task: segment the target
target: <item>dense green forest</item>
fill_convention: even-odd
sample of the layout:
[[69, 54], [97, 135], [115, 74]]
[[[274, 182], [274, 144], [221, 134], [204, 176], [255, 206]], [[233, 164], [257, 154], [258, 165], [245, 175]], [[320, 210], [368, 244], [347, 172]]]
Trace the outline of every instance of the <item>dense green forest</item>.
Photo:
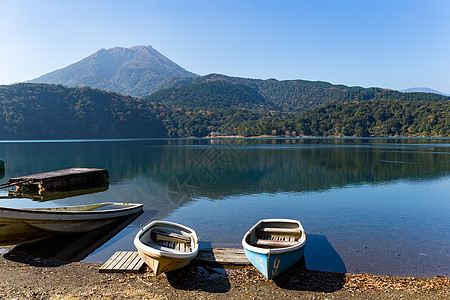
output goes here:
[[[448, 97], [433, 94], [413, 93], [407, 94], [386, 90], [336, 87], [347, 94], [347, 98], [335, 95], [332, 102], [324, 101], [315, 104], [316, 108], [304, 111], [291, 111], [277, 108], [277, 104], [269, 101], [252, 86], [220, 81], [206, 83], [194, 83], [189, 85], [181, 85], [170, 100], [165, 99], [168, 89], [161, 91], [150, 97], [139, 99], [115, 93], [102, 91], [90, 88], [68, 88], [61, 85], [31, 84], [19, 84], [7, 86], [0, 86], [0, 139], [63, 139], [108, 138], [181, 137], [203, 137], [213, 135], [229, 135], [252, 136], [262, 135], [301, 136], [435, 136], [450, 137], [450, 102]], [[326, 87], [328, 83], [314, 83]], [[190, 97], [190, 102], [182, 100]]]
[[81, 88], [67, 88], [60, 85], [34, 84], [17, 84], [9, 86], [0, 86], [0, 139], [60, 139], [71, 138], [75, 139], [90, 138], [123, 138], [164, 136], [166, 132], [162, 123], [155, 115], [153, 110], [147, 102], [115, 93], [101, 91], [85, 87]]
[[[222, 93], [221, 99], [230, 94], [234, 96], [240, 94], [238, 90], [245, 86], [252, 89], [264, 99], [258, 99], [248, 91], [242, 103], [253, 103], [257, 105], [263, 105], [265, 109], [274, 109], [278, 111], [299, 113], [326, 104], [338, 102], [345, 102], [379, 100], [428, 101], [449, 101], [450, 97], [429, 93], [403, 93], [392, 90], [377, 88], [350, 87], [343, 85], [334, 85], [328, 82], [299, 80], [290, 80], [280, 81], [273, 79], [266, 80], [231, 77], [219, 74], [211, 74], [206, 76], [176, 79], [170, 80], [163, 85], [163, 90], [159, 91], [157, 100], [152, 94], [148, 99], [165, 103], [174, 103], [174, 96], [177, 103], [209, 103], [208, 108], [221, 109], [222, 105], [213, 99], [217, 94]], [[220, 91], [216, 86], [214, 91], [207, 92], [212, 82], [225, 82], [229, 85], [223, 84], [224, 89]], [[201, 89], [202, 93], [180, 93], [181, 90]], [[247, 96], [252, 95], [253, 99]]]
[[392, 136], [450, 137], [450, 102], [409, 101], [391, 100], [374, 100], [351, 103], [334, 103], [308, 111], [296, 116], [286, 116], [282, 118], [272, 118], [250, 122], [242, 122], [238, 127], [237, 133], [244, 136], [263, 135], [313, 136], [332, 137], [369, 137]]
[[234, 84], [221, 80], [215, 80], [204, 82], [191, 84], [169, 89], [164, 89], [156, 92], [144, 98], [144, 100], [152, 102], [159, 102], [179, 107], [185, 107], [199, 109], [214, 110], [228, 108], [255, 108], [259, 106], [266, 107], [270, 106], [262, 96], [254, 89], [242, 84]]

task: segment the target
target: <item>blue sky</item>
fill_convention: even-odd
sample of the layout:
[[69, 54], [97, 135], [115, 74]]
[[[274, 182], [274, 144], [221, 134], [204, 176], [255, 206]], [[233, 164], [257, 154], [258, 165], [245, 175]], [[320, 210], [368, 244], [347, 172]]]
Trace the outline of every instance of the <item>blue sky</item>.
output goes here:
[[368, 87], [375, 86], [401, 90], [412, 87], [428, 87], [450, 94], [450, 0], [314, 0], [304, 1], [275, 0], [271, 1], [257, 0], [160, 0], [125, 1], [67, 0], [0, 0], [0, 84], [25, 81], [66, 66], [104, 48], [150, 45], [167, 57], [184, 68], [200, 75], [215, 73], [252, 78], [261, 78], [321, 80], [339, 84]]

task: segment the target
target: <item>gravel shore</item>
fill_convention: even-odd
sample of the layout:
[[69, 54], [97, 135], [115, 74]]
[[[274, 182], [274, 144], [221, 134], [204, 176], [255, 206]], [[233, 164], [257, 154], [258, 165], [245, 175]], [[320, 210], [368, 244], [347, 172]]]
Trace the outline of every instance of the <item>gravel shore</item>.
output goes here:
[[18, 255], [0, 254], [0, 299], [172, 299], [281, 299], [285, 298], [310, 299], [346, 299], [350, 298], [363, 299], [450, 299], [450, 278], [440, 276], [429, 278], [398, 277], [344, 274], [305, 270], [299, 266], [295, 266], [272, 280], [267, 280], [252, 267], [233, 269], [213, 268], [209, 266], [194, 264], [182, 269], [155, 277], [149, 270], [138, 274], [102, 274], [97, 271], [101, 264], [81, 263], [67, 263], [53, 260], [37, 259]]

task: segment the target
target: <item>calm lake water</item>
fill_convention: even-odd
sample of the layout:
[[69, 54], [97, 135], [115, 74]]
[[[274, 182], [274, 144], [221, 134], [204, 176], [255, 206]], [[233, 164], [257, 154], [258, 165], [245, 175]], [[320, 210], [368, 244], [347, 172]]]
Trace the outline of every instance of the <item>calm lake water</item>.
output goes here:
[[6, 161], [6, 171], [0, 184], [13, 177], [73, 167], [108, 168], [111, 182], [108, 188], [92, 190], [87, 194], [45, 201], [38, 201], [25, 198], [8, 199], [6, 191], [2, 194], [0, 205], [11, 207], [45, 207], [110, 201], [144, 203], [144, 213], [119, 233], [86, 257], [83, 261], [104, 262], [117, 250], [134, 250], [133, 239], [140, 226], [157, 219], [179, 222], [195, 229], [201, 240], [201, 247], [239, 247], [243, 234], [261, 218], [293, 218], [301, 221], [308, 235], [305, 257], [307, 268], [327, 271], [418, 276], [450, 275], [450, 139], [315, 139], [256, 139], [212, 140], [204, 139], [93, 141], [44, 141], [0, 142], [0, 158]]

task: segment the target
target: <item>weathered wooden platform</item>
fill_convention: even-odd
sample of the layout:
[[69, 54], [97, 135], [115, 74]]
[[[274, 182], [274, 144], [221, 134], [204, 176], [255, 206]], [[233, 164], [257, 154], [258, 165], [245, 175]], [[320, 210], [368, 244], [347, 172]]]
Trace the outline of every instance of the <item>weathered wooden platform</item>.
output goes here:
[[82, 186], [87, 186], [91, 187], [108, 185], [109, 175], [108, 171], [104, 169], [86, 168], [70, 168], [61, 170], [35, 174], [18, 177], [9, 179], [8, 186], [16, 186], [16, 191], [24, 187], [31, 190], [47, 191], [51, 191], [69, 189]]
[[211, 249], [200, 249], [197, 256], [194, 260], [199, 262], [215, 264], [224, 265], [237, 265], [235, 266], [251, 265], [247, 258], [243, 249], [231, 248], [213, 248]]
[[[246, 256], [243, 249], [227, 248], [214, 248], [212, 249], [200, 249], [198, 255], [193, 261], [207, 264], [224, 265], [231, 265], [238, 266], [251, 265]], [[105, 264], [100, 267], [99, 272], [103, 273], [126, 272], [139, 272], [144, 264], [143, 260], [139, 257], [137, 252], [127, 251], [117, 251]]]
[[12, 190], [8, 190], [8, 198], [28, 198], [37, 201], [43, 202], [45, 201], [61, 199], [70, 197], [74, 197], [107, 191], [109, 186], [104, 186], [96, 187], [80, 188], [76, 188], [68, 190], [54, 191], [36, 191], [30, 190], [26, 191], [18, 190], [20, 191]]
[[103, 273], [126, 272], [131, 272], [136, 273], [140, 271], [144, 264], [144, 262], [139, 256], [137, 252], [129, 251], [117, 251], [105, 264], [100, 267], [99, 272]]

